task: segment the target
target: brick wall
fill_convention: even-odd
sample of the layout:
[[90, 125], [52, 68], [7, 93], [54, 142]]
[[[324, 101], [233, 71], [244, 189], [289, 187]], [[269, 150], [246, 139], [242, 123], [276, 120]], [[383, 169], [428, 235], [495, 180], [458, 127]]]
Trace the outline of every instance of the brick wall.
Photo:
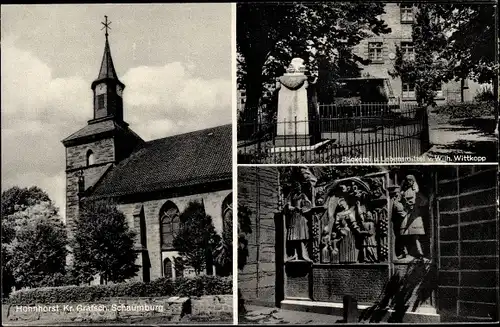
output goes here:
[[249, 251], [249, 255], [246, 266], [238, 274], [238, 281], [239, 287], [245, 300], [258, 300], [261, 304], [275, 305], [276, 289], [278, 284], [276, 280], [276, 263], [275, 248], [276, 244], [275, 225], [275, 216], [278, 211], [278, 171], [276, 167], [238, 167], [238, 205], [246, 205], [251, 212], [252, 233], [247, 235]]
[[488, 319], [490, 312], [498, 309], [498, 224], [496, 200], [497, 196], [497, 166], [479, 166], [470, 166], [441, 167], [437, 173], [438, 224], [439, 256], [439, 277], [438, 304], [442, 320], [461, 320]]

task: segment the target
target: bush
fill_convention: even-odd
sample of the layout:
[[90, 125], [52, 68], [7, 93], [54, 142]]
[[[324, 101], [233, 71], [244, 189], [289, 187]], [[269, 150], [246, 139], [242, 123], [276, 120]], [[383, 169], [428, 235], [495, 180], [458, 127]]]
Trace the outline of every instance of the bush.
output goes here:
[[444, 105], [435, 107], [434, 111], [439, 114], [449, 115], [451, 119], [452, 118], [470, 118], [475, 117], [490, 116], [494, 115], [494, 102], [471, 102], [467, 103], [451, 103]]
[[485, 86], [487, 87], [482, 87], [481, 89], [477, 91], [474, 97], [474, 100], [479, 102], [486, 101], [494, 101], [495, 99], [493, 91], [491, 87], [489, 87]]
[[198, 276], [194, 278], [179, 278], [174, 281], [164, 278], [157, 279], [149, 283], [139, 282], [133, 282], [105, 285], [76, 286], [49, 287], [30, 289], [24, 289], [12, 293], [8, 300], [9, 304], [25, 305], [47, 303], [95, 302], [105, 300], [111, 297], [155, 297], [178, 296], [194, 296], [209, 295], [232, 294], [232, 277], [204, 276]]

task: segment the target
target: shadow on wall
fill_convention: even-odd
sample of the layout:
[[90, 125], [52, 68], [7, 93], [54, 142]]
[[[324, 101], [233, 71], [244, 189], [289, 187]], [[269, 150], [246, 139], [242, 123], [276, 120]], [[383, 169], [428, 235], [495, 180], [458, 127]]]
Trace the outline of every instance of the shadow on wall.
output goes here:
[[[252, 233], [251, 215], [252, 213], [248, 207], [244, 205], [238, 205], [238, 256], [237, 260], [238, 264], [238, 269], [241, 271], [247, 263], [247, 259], [249, 255], [248, 248], [248, 242], [247, 235]], [[238, 287], [238, 314], [240, 315], [245, 314], [246, 311], [242, 294], [240, 289]]]
[[359, 321], [367, 321], [371, 323], [376, 323], [384, 321], [391, 323], [402, 323], [407, 310], [414, 311], [423, 303], [430, 299], [433, 293], [437, 288], [437, 270], [434, 264], [426, 259], [415, 259], [407, 265], [406, 271], [403, 276], [400, 271], [395, 271], [385, 286], [376, 303], [362, 312]]

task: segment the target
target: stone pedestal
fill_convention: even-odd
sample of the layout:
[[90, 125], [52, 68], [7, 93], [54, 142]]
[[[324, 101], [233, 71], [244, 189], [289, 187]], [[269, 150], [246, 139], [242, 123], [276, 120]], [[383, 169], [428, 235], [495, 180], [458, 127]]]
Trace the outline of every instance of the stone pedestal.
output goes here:
[[309, 126], [308, 101], [307, 94], [308, 81], [305, 73], [306, 69], [301, 58], [295, 58], [292, 61], [286, 73], [278, 79], [277, 89], [279, 89], [278, 100], [277, 127], [277, 131], [276, 146], [296, 146], [311, 145], [311, 140]]

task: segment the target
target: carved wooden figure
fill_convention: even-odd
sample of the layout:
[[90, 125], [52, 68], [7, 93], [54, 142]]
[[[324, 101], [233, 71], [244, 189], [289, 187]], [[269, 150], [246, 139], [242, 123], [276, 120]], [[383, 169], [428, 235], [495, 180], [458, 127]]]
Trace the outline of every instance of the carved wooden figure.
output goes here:
[[309, 212], [312, 207], [312, 203], [304, 193], [302, 193], [300, 184], [296, 184], [295, 189], [291, 192], [288, 203], [286, 206], [287, 230], [286, 241], [287, 239], [287, 250], [294, 253], [289, 257], [288, 256], [287, 261], [294, 260], [300, 260], [311, 261], [308, 254], [307, 243], [309, 240], [309, 231], [308, 222], [305, 213]]

